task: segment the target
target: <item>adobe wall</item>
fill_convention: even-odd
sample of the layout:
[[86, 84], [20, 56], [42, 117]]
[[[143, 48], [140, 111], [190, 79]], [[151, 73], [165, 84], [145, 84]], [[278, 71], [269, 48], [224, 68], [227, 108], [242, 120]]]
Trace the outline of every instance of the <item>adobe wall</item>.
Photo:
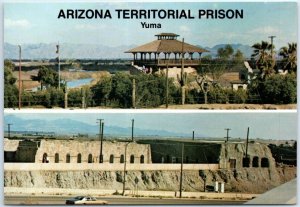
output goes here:
[[186, 163], [219, 163], [219, 159], [221, 148], [221, 143], [194, 142], [188, 141], [184, 142], [168, 140], [140, 140], [137, 142], [151, 145], [151, 155], [153, 163], [181, 163], [182, 151], [182, 144], [184, 144], [184, 149], [183, 162]]
[[[55, 163], [55, 154], [58, 154], [58, 157], [56, 157], [59, 163], [67, 163], [67, 155], [70, 155], [70, 163], [78, 163], [78, 157], [81, 156], [81, 163], [86, 163], [90, 162], [95, 163], [99, 163], [100, 147], [100, 141], [92, 141], [70, 140], [41, 140], [40, 145], [35, 156], [36, 163], [42, 163], [45, 152], [50, 163]], [[106, 163], [110, 162], [117, 163], [121, 163], [121, 155], [125, 156], [125, 147], [127, 151], [126, 156], [127, 162], [130, 162], [131, 156], [134, 156], [134, 163], [141, 163], [141, 156], [144, 156], [144, 163], [151, 163], [151, 152], [150, 145], [133, 143], [121, 142], [103, 141], [102, 150], [103, 158], [103, 162]]]
[[268, 144], [256, 143], [248, 143], [248, 160], [244, 158], [246, 158], [246, 143], [229, 143], [231, 142], [222, 144], [221, 152], [219, 158], [220, 162], [220, 168], [225, 168], [229, 169], [232, 168], [239, 169], [247, 167], [252, 168], [275, 168], [275, 161], [272, 155], [271, 151], [267, 145]]

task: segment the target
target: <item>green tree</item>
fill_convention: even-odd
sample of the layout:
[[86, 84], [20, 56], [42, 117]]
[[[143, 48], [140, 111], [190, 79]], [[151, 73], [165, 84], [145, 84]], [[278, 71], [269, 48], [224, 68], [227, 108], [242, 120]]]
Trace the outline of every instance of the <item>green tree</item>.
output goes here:
[[288, 47], [282, 47], [280, 50], [279, 55], [283, 57], [284, 66], [284, 70], [288, 70], [288, 72], [296, 72], [297, 70], [297, 43], [288, 43]]
[[4, 63], [4, 107], [13, 107], [17, 106], [18, 100], [18, 94], [19, 92], [15, 84], [17, 79], [14, 77], [13, 72], [14, 66], [12, 62], [7, 60], [5, 60]]
[[245, 59], [244, 55], [238, 48], [233, 56], [233, 60], [239, 62], [243, 62]]
[[279, 74], [278, 74], [267, 77], [266, 78], [266, 79], [259, 82], [257, 90], [258, 90], [262, 99], [263, 103], [276, 104], [285, 104], [296, 103], [297, 99], [296, 86], [297, 86], [295, 74], [288, 74], [284, 76]]
[[91, 88], [91, 89], [93, 96], [92, 96], [94, 101], [96, 105], [101, 105], [103, 102], [106, 107], [107, 103], [107, 102], [112, 89], [112, 78], [110, 77], [103, 77], [98, 83]]
[[39, 71], [37, 75], [38, 76], [31, 76], [31, 79], [34, 81], [39, 81], [41, 85], [41, 90], [43, 90], [45, 88], [53, 87], [57, 88], [58, 86], [58, 73], [52, 69], [50, 69], [46, 67], [43, 66]]
[[112, 81], [112, 90], [109, 97], [111, 101], [115, 103], [117, 106], [125, 108], [130, 108], [132, 105], [132, 80], [130, 75], [125, 73], [119, 72], [118, 72], [113, 76]]
[[217, 51], [218, 57], [225, 60], [229, 60], [233, 54], [234, 52], [234, 51], [231, 45], [227, 44], [224, 48], [219, 48]]
[[271, 50], [275, 47], [272, 45], [265, 41], [260, 42], [262, 43], [257, 43], [252, 46], [254, 49], [252, 56], [256, 61], [256, 66], [261, 72], [261, 77], [264, 78], [274, 73], [275, 60], [272, 55], [271, 52]]

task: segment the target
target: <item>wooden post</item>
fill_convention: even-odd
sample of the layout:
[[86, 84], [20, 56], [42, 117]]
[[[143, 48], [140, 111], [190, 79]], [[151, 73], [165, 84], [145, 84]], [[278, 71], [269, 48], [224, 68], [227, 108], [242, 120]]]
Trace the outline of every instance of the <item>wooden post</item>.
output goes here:
[[183, 37], [182, 43], [182, 47], [181, 62], [181, 73], [182, 83], [181, 87], [182, 99], [182, 105], [186, 104], [185, 103], [185, 87], [184, 72], [184, 39]]
[[168, 65], [169, 61], [167, 61], [166, 76], [166, 95], [165, 100], [166, 98], [166, 108], [168, 108], [168, 100], [169, 92], [168, 77], [168, 72], [169, 70]]
[[64, 108], [68, 108], [68, 95], [67, 88], [64, 94]]
[[81, 88], [82, 101], [82, 105], [81, 108], [85, 108], [85, 92], [84, 94], [85, 90], [84, 92], [83, 88]]

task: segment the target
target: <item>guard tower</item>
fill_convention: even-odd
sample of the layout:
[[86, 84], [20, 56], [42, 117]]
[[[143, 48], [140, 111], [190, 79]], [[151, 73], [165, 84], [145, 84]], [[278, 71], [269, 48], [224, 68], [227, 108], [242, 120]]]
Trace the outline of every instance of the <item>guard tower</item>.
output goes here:
[[[184, 64], [185, 67], [196, 66], [200, 64], [201, 58], [201, 54], [208, 51], [199, 47], [177, 40], [179, 35], [172, 33], [162, 33], [155, 35], [158, 39], [153, 41], [137, 47], [129, 50], [124, 53], [133, 53], [133, 64], [139, 66], [164, 67], [168, 65], [175, 67], [182, 65], [181, 58], [181, 54], [183, 54]], [[195, 53], [199, 56], [196, 58], [192, 57]]]

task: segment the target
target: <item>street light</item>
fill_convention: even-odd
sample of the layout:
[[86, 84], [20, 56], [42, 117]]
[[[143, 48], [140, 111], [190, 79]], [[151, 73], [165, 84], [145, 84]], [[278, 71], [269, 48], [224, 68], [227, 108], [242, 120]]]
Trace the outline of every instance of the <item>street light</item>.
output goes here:
[[123, 189], [122, 196], [125, 196], [125, 190], [126, 176], [126, 167], [127, 157], [126, 159], [127, 155], [127, 148], [130, 143], [129, 141], [125, 146], [125, 151], [124, 155], [125, 153], [124, 157], [125, 155], [124, 160], [124, 164], [123, 179]]

